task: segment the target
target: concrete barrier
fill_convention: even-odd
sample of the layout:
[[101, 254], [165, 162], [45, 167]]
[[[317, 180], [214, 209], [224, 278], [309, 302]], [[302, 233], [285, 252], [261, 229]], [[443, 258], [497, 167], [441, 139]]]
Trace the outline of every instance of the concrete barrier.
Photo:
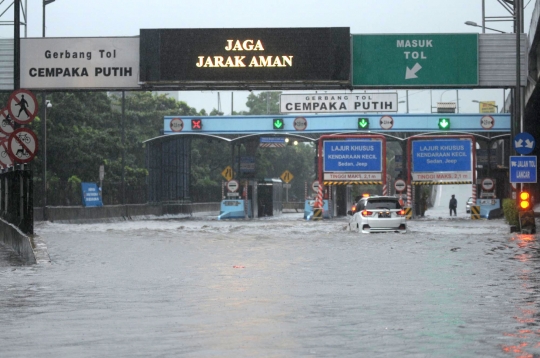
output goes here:
[[31, 239], [21, 231], [13, 225], [1, 219], [0, 220], [0, 242], [5, 246], [12, 249], [26, 262], [31, 264], [36, 263], [36, 257], [33, 248]]
[[169, 215], [190, 214], [198, 212], [220, 212], [220, 202], [211, 203], [195, 203], [177, 204], [173, 203], [161, 204], [142, 204], [114, 205], [98, 207], [66, 206], [39, 208], [34, 208], [34, 221], [48, 221], [62, 223], [81, 223], [104, 222], [111, 222]]

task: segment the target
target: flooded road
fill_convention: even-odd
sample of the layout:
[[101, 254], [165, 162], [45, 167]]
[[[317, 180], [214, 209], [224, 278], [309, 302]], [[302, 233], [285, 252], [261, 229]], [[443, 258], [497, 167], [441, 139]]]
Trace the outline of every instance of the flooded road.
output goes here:
[[129, 222], [81, 225], [38, 223], [35, 231], [47, 243], [51, 264], [23, 266], [7, 254], [0, 254], [0, 357], [169, 357], [174, 356], [207, 357], [531, 357], [540, 355], [539, 245], [537, 236], [512, 234], [503, 220], [469, 220], [465, 214], [449, 219], [445, 210], [440, 212], [427, 211], [425, 219], [409, 222], [409, 233], [362, 235], [345, 231], [346, 218], [307, 223], [300, 214], [285, 214], [281, 217], [246, 221], [216, 221], [214, 217], [175, 218]]

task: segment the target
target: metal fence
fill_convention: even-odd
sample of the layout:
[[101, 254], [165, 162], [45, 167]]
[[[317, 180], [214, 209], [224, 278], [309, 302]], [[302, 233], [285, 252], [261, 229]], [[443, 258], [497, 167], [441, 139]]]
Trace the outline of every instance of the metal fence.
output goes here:
[[24, 234], [33, 235], [33, 188], [32, 171], [23, 169], [16, 169], [10, 168], [10, 170], [0, 174], [0, 214], [3, 219], [19, 228]]

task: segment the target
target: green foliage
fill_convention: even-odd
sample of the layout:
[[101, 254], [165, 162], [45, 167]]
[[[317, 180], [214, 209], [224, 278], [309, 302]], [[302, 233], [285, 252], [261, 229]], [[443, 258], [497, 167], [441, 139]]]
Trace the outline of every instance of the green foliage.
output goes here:
[[274, 114], [279, 114], [280, 112], [279, 106], [280, 96], [281, 92], [262, 92], [257, 95], [250, 93], [247, 99], [246, 106], [250, 109], [246, 114], [251, 115]]
[[503, 210], [505, 219], [508, 223], [509, 225], [513, 225], [518, 227], [518, 229], [520, 225], [519, 222], [519, 215], [516, 203], [516, 200], [507, 198], [506, 198], [504, 199], [503, 200]]

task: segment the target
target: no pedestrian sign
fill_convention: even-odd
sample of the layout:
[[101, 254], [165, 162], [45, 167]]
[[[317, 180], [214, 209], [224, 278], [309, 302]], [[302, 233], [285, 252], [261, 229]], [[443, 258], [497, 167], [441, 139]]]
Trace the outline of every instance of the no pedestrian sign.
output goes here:
[[13, 92], [10, 96], [8, 100], [8, 111], [11, 119], [20, 124], [27, 124], [31, 123], [36, 116], [38, 112], [38, 103], [36, 98], [34, 94], [28, 90], [20, 89]]

